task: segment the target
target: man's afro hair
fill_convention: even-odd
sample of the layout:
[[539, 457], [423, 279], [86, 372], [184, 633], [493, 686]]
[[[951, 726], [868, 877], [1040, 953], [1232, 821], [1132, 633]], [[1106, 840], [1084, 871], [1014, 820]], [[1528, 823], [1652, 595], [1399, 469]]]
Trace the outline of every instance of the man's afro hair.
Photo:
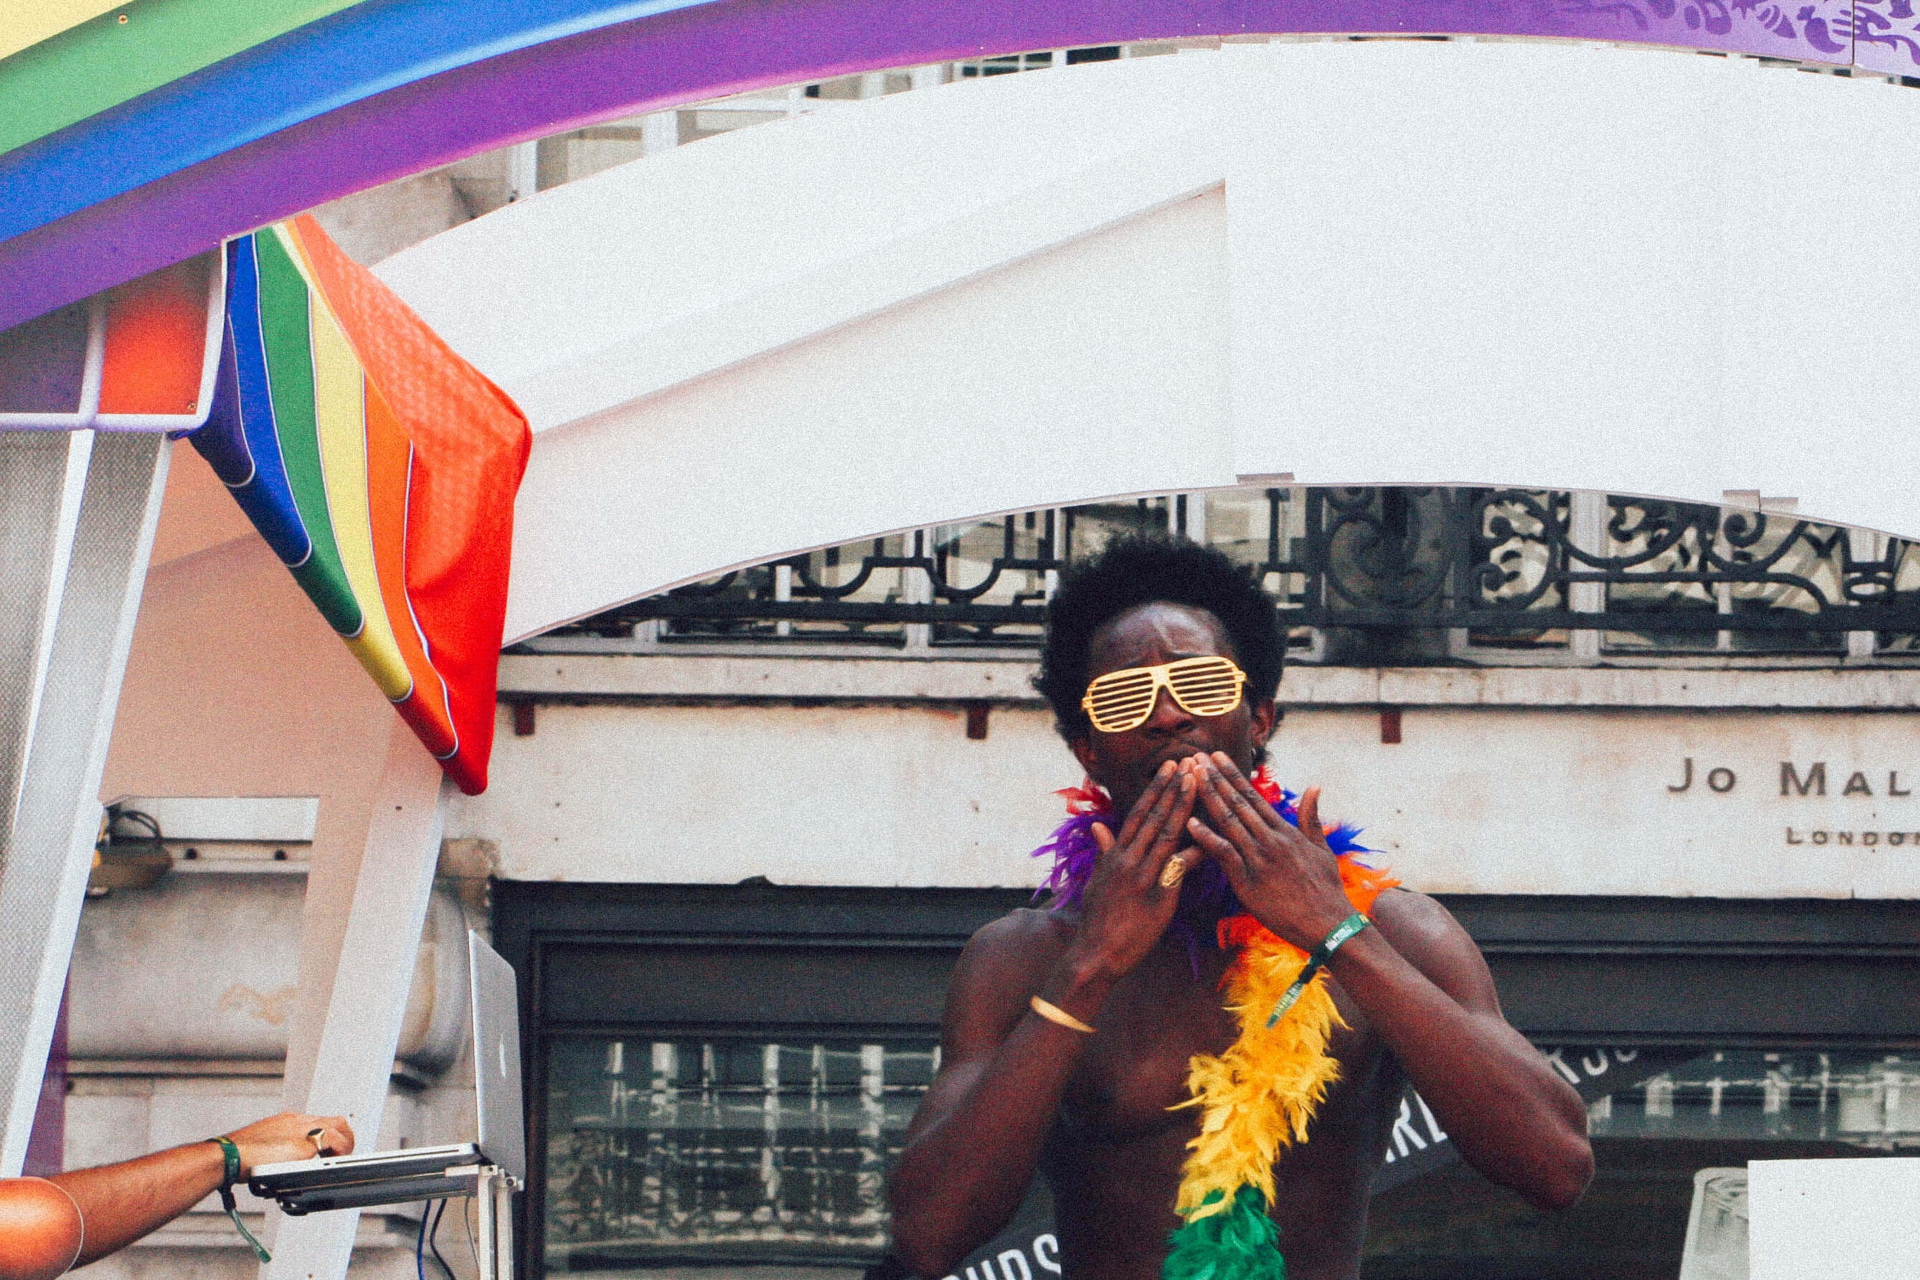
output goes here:
[[1206, 611], [1220, 622], [1248, 679], [1247, 698], [1271, 699], [1277, 691], [1287, 647], [1274, 605], [1252, 570], [1236, 564], [1221, 551], [1182, 538], [1135, 534], [1116, 539], [1091, 559], [1068, 569], [1048, 607], [1046, 635], [1034, 686], [1051, 703], [1060, 733], [1070, 741], [1087, 735], [1092, 729], [1080, 704], [1089, 680], [1090, 643], [1096, 631], [1115, 616], [1148, 602], [1174, 603]]

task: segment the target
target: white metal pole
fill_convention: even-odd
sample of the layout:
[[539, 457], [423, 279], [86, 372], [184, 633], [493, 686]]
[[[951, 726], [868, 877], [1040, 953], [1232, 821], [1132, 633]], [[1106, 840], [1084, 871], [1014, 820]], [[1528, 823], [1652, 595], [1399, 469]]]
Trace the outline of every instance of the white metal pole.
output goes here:
[[513, 1234], [511, 1204], [514, 1185], [511, 1176], [503, 1172], [493, 1182], [495, 1197], [494, 1235], [497, 1280], [514, 1280]]
[[3, 876], [34, 721], [37, 713], [65, 573], [57, 573], [62, 540], [70, 544], [80, 505], [68, 496], [68, 468], [74, 440], [68, 433], [0, 431], [0, 591], [8, 602], [8, 623], [0, 628], [0, 872]]
[[[0, 486], [0, 584], [20, 581], [34, 639], [30, 647], [7, 644], [5, 669], [0, 669], [0, 783], [0, 939], [0, 1162], [0, 1174], [18, 1174], [23, 1161], [91, 862], [100, 813], [98, 794], [165, 482], [171, 444], [162, 434], [130, 433], [93, 440], [78, 503], [59, 504], [71, 512], [70, 537], [61, 536], [68, 518], [46, 519], [50, 492], [67, 493], [67, 451], [84, 442], [62, 439], [35, 444], [0, 434], [0, 473], [31, 482], [16, 494], [13, 482]], [[48, 608], [58, 610], [50, 633], [40, 625]], [[59, 560], [66, 562], [57, 584], [52, 575]]]
[[[1588, 490], [1575, 490], [1569, 496], [1569, 534], [1572, 545], [1589, 554], [1599, 555], [1605, 551], [1607, 502], [1606, 494]], [[1604, 611], [1606, 604], [1606, 586], [1602, 583], [1575, 583], [1569, 589], [1568, 607], [1574, 612], [1591, 613]], [[1583, 629], [1572, 632], [1570, 642], [1572, 655], [1584, 661], [1595, 661], [1600, 657], [1602, 634], [1598, 630]], [[1568, 567], [1575, 571], [1591, 571], [1593, 567], [1574, 560]]]
[[[436, 865], [450, 787], [435, 760], [396, 717], [365, 843], [357, 858], [316, 859], [310, 868], [303, 917], [302, 965], [283, 1097], [290, 1110], [348, 1117], [361, 1150], [375, 1150]], [[350, 1259], [358, 1210], [282, 1218], [271, 1246], [274, 1261], [262, 1267], [262, 1280], [343, 1280]]]
[[498, 1273], [499, 1253], [496, 1240], [497, 1219], [498, 1215], [494, 1192], [497, 1170], [490, 1166], [481, 1169], [475, 1188], [474, 1197], [477, 1203], [479, 1280], [503, 1280]]

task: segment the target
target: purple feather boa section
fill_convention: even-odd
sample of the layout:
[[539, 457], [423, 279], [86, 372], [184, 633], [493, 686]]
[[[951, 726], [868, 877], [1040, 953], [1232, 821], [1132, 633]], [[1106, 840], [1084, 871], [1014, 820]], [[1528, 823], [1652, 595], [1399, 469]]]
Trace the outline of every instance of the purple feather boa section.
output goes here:
[[[1077, 909], [1100, 852], [1091, 829], [1096, 822], [1113, 826], [1111, 807], [1073, 813], [1032, 854], [1053, 859], [1051, 868], [1036, 897], [1050, 894], [1049, 909]], [[1220, 920], [1245, 912], [1222, 869], [1210, 859], [1204, 859], [1190, 871], [1181, 884], [1181, 900], [1170, 931], [1180, 936], [1197, 968], [1199, 949], [1217, 947], [1217, 926]], [[1356, 840], [1362, 829], [1343, 823], [1326, 832], [1328, 845], [1338, 857], [1371, 851]], [[1298, 827], [1297, 796], [1282, 788], [1280, 801], [1273, 807], [1285, 821]]]

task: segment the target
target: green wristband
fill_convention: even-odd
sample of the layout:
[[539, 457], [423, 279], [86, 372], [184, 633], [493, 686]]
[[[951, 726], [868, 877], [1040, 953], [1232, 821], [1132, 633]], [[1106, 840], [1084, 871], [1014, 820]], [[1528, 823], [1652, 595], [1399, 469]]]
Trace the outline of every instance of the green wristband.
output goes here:
[[221, 1146], [224, 1161], [222, 1181], [218, 1189], [224, 1210], [239, 1233], [251, 1247], [260, 1263], [271, 1262], [271, 1254], [248, 1229], [240, 1218], [232, 1188], [240, 1179], [241, 1159], [237, 1145], [228, 1137], [223, 1135], [209, 1140]]
[[1339, 947], [1373, 923], [1363, 912], [1355, 912], [1335, 927], [1309, 955], [1307, 962], [1296, 979], [1283, 994], [1266, 1023], [1267, 1028], [1273, 1027], [1297, 1001], [1307, 986], [1330, 960]]
[[210, 1140], [222, 1148], [224, 1164], [221, 1186], [230, 1187], [240, 1179], [241, 1160], [237, 1146], [229, 1137], [219, 1136]]

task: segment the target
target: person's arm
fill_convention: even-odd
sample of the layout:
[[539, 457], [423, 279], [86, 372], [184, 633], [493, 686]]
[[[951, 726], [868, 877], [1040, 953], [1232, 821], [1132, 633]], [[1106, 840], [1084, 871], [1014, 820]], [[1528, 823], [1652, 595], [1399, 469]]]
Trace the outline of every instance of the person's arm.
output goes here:
[[[1377, 927], [1361, 930], [1336, 951], [1329, 968], [1386, 1042], [1463, 1157], [1492, 1180], [1511, 1187], [1541, 1208], [1566, 1208], [1578, 1201], [1593, 1173], [1584, 1106], [1576, 1093], [1504, 1018], [1485, 962], [1466, 933], [1441, 906], [1417, 894], [1393, 893], [1376, 903]], [[1301, 800], [1298, 830], [1278, 817], [1225, 756], [1216, 755], [1201, 782], [1200, 795], [1213, 829], [1190, 820], [1189, 832], [1202, 849], [1221, 863], [1241, 900], [1263, 926], [1309, 952], [1352, 912], [1318, 819], [1318, 790], [1309, 788]]]
[[[211, 1140], [188, 1144], [115, 1164], [61, 1174], [49, 1178], [69, 1194], [82, 1215], [85, 1239], [76, 1266], [84, 1265], [114, 1252], [179, 1216], [221, 1185], [224, 1174], [224, 1150]], [[355, 1138], [345, 1118], [284, 1113], [260, 1121], [227, 1135], [240, 1151], [242, 1179], [255, 1165], [309, 1159], [318, 1154], [341, 1155], [352, 1152]]]
[[[1082, 920], [1068, 940], [1064, 924], [1034, 916], [1014, 917], [987, 926], [968, 945], [952, 979], [943, 1029], [942, 1069], [920, 1105], [890, 1187], [894, 1252], [916, 1275], [941, 1277], [1009, 1221], [1031, 1181], [1065, 1087], [1092, 1036], [1038, 1016], [1028, 1005], [1034, 993], [1083, 1023], [1095, 1025], [1112, 986], [1146, 956], [1165, 931], [1178, 900], [1178, 890], [1158, 884], [1167, 861], [1186, 844], [1181, 829], [1193, 806], [1194, 780], [1169, 762], [1142, 796], [1116, 839], [1103, 825], [1093, 828], [1102, 853], [1082, 898]], [[1051, 949], [1052, 963], [1036, 968], [1034, 949]]]

